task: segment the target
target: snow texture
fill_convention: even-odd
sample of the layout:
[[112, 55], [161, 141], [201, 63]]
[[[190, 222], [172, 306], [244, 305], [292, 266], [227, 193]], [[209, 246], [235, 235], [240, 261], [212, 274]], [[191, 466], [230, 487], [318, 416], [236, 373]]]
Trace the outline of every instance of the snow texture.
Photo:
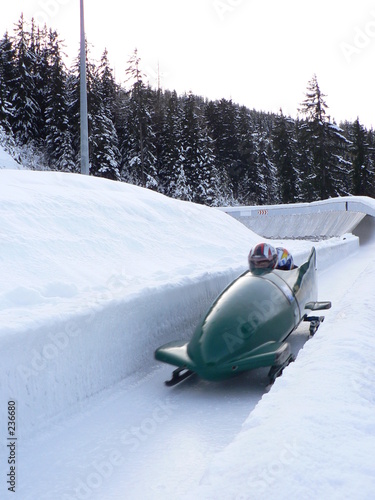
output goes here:
[[[0, 145], [0, 169], [15, 169], [17, 170], [22, 169], [21, 165], [16, 162]], [[1, 128], [0, 130], [0, 141], [1, 139]]]
[[[146, 189], [98, 178], [69, 174], [4, 169], [0, 171], [0, 266], [1, 270], [0, 313], [0, 427], [5, 435], [7, 402], [13, 398], [17, 402], [18, 467], [16, 499], [143, 498], [231, 498], [235, 499], [288, 498], [372, 498], [375, 490], [374, 370], [373, 365], [374, 281], [375, 275], [374, 238], [367, 234], [366, 246], [358, 247], [358, 238], [352, 235], [316, 242], [321, 300], [330, 299], [334, 305], [315, 337], [304, 346], [297, 358], [267, 394], [254, 385], [254, 410], [250, 404], [246, 379], [239, 380], [234, 402], [244, 414], [235, 419], [230, 392], [235, 390], [233, 385], [217, 385], [200, 382], [173, 392], [163, 387], [159, 365], [153, 359], [154, 348], [170, 340], [189, 337], [193, 327], [218, 293], [246, 267], [248, 250], [262, 238], [220, 210], [169, 199]], [[291, 250], [299, 264], [311, 250], [311, 241], [277, 241]], [[143, 413], [140, 429], [151, 431], [145, 444], [133, 433]], [[199, 437], [199, 421], [209, 428], [211, 441]], [[183, 399], [189, 408], [181, 415], [173, 408]], [[4, 477], [0, 486], [0, 498], [10, 497]], [[1, 470], [7, 470], [5, 445], [0, 452]], [[200, 408], [207, 404], [210, 410], [206, 415]], [[126, 391], [130, 401], [120, 403]], [[111, 406], [111, 419], [105, 410]], [[130, 480], [129, 468], [135, 471]]]

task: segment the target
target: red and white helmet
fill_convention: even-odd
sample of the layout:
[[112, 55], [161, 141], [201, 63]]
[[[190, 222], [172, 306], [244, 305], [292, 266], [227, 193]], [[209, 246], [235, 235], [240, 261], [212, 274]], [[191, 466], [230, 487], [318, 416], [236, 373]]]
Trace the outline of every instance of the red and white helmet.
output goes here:
[[278, 260], [276, 249], [271, 245], [267, 243], [260, 243], [250, 250], [248, 258], [249, 265], [250, 271], [257, 269], [266, 269], [271, 270], [275, 268], [277, 264]]

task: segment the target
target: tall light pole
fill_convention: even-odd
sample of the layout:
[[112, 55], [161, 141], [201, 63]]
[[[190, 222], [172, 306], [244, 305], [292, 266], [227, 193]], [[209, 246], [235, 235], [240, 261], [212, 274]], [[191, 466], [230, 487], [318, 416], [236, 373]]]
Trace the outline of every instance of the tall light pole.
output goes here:
[[88, 124], [87, 101], [87, 90], [86, 67], [86, 49], [84, 23], [84, 4], [83, 0], [80, 0], [80, 142], [81, 164], [81, 174], [89, 175], [89, 158], [88, 135]]

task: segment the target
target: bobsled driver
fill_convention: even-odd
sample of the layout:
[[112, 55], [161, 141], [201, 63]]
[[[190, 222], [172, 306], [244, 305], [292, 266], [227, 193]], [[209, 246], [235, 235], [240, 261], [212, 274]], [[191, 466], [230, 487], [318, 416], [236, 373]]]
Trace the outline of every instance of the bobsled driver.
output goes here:
[[250, 250], [248, 258], [249, 266], [251, 272], [258, 269], [271, 270], [276, 268], [278, 260], [276, 249], [271, 245], [267, 243], [260, 243]]
[[278, 248], [276, 249], [271, 245], [267, 243], [261, 243], [252, 248], [248, 257], [250, 271], [259, 270], [266, 270], [270, 271], [274, 269], [289, 270], [294, 268], [293, 258], [289, 252], [283, 248]]

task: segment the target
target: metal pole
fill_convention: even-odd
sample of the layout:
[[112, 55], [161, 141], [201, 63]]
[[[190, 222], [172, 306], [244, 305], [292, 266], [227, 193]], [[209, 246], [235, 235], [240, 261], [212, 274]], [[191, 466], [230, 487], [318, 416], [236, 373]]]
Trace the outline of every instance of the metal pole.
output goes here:
[[84, 4], [83, 0], [80, 0], [80, 136], [81, 158], [81, 174], [89, 175], [89, 158], [88, 135], [88, 124], [87, 101], [87, 92], [86, 69], [86, 49], [84, 23]]

